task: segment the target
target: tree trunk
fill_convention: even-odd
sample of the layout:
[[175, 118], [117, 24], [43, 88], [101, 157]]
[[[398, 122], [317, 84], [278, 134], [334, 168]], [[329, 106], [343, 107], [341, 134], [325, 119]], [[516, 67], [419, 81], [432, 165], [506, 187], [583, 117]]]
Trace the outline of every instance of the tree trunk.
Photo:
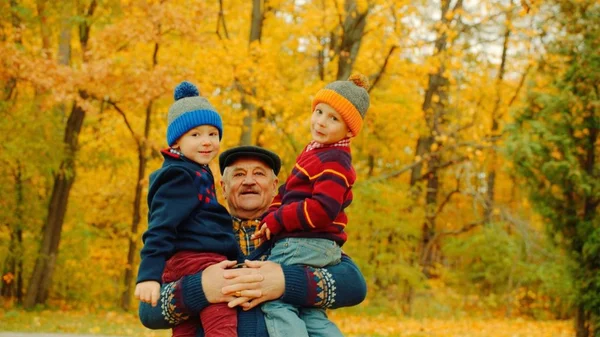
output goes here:
[[137, 251], [138, 228], [141, 221], [141, 214], [140, 209], [142, 197], [142, 184], [145, 174], [147, 158], [145, 154], [145, 144], [139, 149], [138, 156], [138, 172], [137, 183], [135, 189], [135, 194], [133, 206], [132, 222], [131, 224], [130, 235], [128, 235], [128, 248], [127, 263], [125, 268], [124, 285], [124, 291], [121, 300], [121, 308], [126, 311], [129, 310], [131, 299], [131, 291], [134, 271], [133, 268]]
[[254, 113], [256, 110], [256, 106], [253, 104], [248, 102], [243, 95], [241, 104], [242, 108], [245, 113], [243, 120], [242, 132], [240, 137], [239, 144], [241, 146], [250, 145], [252, 144], [252, 140], [253, 126], [255, 118], [254, 117]]
[[264, 17], [264, 7], [263, 0], [252, 0], [251, 26], [249, 40], [250, 45], [253, 41], [260, 41], [262, 36], [262, 32]]
[[13, 278], [6, 280], [2, 278], [0, 293], [5, 299], [16, 297], [17, 303], [21, 304], [23, 300], [23, 283], [22, 278], [23, 256], [22, 233], [23, 223], [23, 209], [24, 205], [22, 171], [20, 162], [17, 162], [17, 168], [14, 176], [15, 180], [16, 204], [16, 222], [13, 226], [9, 226], [10, 235], [9, 250], [4, 262], [2, 275], [10, 274]]
[[40, 26], [40, 30], [42, 41], [42, 51], [47, 59], [51, 59], [52, 56], [50, 51], [51, 47], [51, 32], [50, 27], [48, 23], [48, 17], [45, 8], [48, 1], [42, 0], [37, 0], [36, 3], [37, 13], [39, 18]]
[[430, 169], [427, 176], [426, 205], [426, 211], [425, 220], [422, 226], [422, 238], [421, 244], [422, 248], [420, 262], [424, 273], [426, 277], [431, 278], [433, 275], [433, 267], [435, 262], [435, 257], [437, 249], [437, 243], [433, 241], [437, 233], [436, 222], [437, 199], [439, 188], [439, 180], [437, 167], [439, 161], [436, 156], [429, 161]]
[[[48, 213], [44, 227], [42, 242], [40, 248], [28, 286], [23, 308], [29, 309], [38, 304], [43, 304], [47, 300], [48, 291], [55, 267], [64, 219], [67, 209], [70, 192], [76, 175], [75, 164], [75, 159], [78, 148], [78, 139], [85, 116], [85, 110], [75, 102], [73, 102], [72, 110], [68, 118], [64, 135], [65, 154], [58, 171], [54, 175], [54, 183], [48, 207]], [[69, 27], [66, 23], [60, 35], [59, 52], [58, 58], [61, 64], [66, 65], [70, 62], [69, 58], [71, 49]], [[79, 40], [82, 50], [82, 56], [85, 63], [90, 29], [89, 20], [85, 20], [79, 24]], [[92, 17], [97, 6], [96, 0], [92, 0], [87, 10], [83, 15], [89, 18]], [[80, 89], [79, 96], [84, 100], [88, 99], [88, 94]]]
[[[67, 208], [70, 191], [75, 178], [75, 156], [77, 149], [79, 133], [81, 129], [85, 115], [85, 111], [74, 102], [72, 110], [68, 120], [65, 132], [64, 143], [67, 148], [65, 157], [61, 163], [59, 170], [54, 177], [54, 184], [48, 209], [48, 216], [45, 223], [42, 243], [29, 284], [24, 304], [24, 307], [28, 309], [37, 304], [43, 304], [47, 298], [47, 293], [55, 266], [64, 218]], [[80, 92], [81, 97], [86, 100], [87, 94]]]
[[[17, 238], [15, 229], [9, 227], [10, 233], [9, 251], [5, 257], [1, 276], [3, 276], [0, 290], [0, 294], [3, 298], [8, 300], [16, 295], [15, 283], [14, 279], [17, 271], [16, 270], [17, 266], [15, 253]], [[9, 277], [11, 274], [14, 278]]]
[[[251, 145], [252, 141], [253, 128], [257, 107], [246, 98], [248, 94], [240, 84], [240, 86], [242, 97], [241, 103], [242, 109], [245, 113], [243, 120], [242, 132], [240, 136], [239, 145]], [[252, 3], [251, 23], [249, 41], [249, 48], [251, 49], [254, 42], [260, 42], [261, 38], [264, 18], [264, 5], [262, 0], [253, 0]], [[256, 91], [253, 85], [248, 91], [254, 96]]]
[[[147, 140], [149, 136], [151, 123], [151, 117], [153, 101], [150, 101], [146, 108], [146, 116], [144, 132], [144, 137], [138, 148], [138, 173], [133, 206], [131, 230], [128, 239], [129, 243], [128, 252], [127, 263], [125, 271], [124, 284], [125, 290], [122, 295], [121, 306], [125, 311], [129, 310], [131, 299], [131, 294], [134, 272], [133, 267], [135, 264], [135, 259], [138, 252], [137, 244], [138, 236], [138, 230], [141, 219], [140, 207], [141, 207], [143, 187], [142, 182], [144, 181], [148, 158], [147, 151]], [[158, 44], [155, 44], [155, 50], [158, 51]]]
[[[23, 276], [23, 260], [22, 256], [19, 256], [17, 264], [16, 285], [16, 293], [17, 303], [22, 304], [23, 302], [24, 279]], [[20, 247], [20, 251], [23, 251], [23, 229], [19, 228], [16, 233], [17, 246]]]
[[327, 48], [325, 48], [324, 42], [324, 38], [320, 38], [321, 47], [317, 52], [317, 60], [318, 78], [322, 81], [326, 80], [325, 79], [325, 71], [327, 56]]
[[[426, 162], [428, 171], [424, 177], [421, 172], [423, 165], [418, 165], [414, 167], [411, 173], [411, 184], [413, 188], [413, 193], [420, 194], [419, 188], [414, 185], [419, 181], [425, 179], [426, 183], [426, 194], [425, 198], [426, 210], [425, 220], [422, 226], [421, 248], [420, 261], [424, 274], [428, 277], [433, 277], [432, 268], [435, 261], [434, 256], [435, 256], [437, 244], [432, 241], [436, 234], [436, 225], [439, 185], [438, 168], [440, 161], [439, 154], [435, 153], [429, 153], [430, 157]], [[445, 102], [447, 102], [447, 90], [448, 80], [442, 76], [444, 69], [442, 65], [437, 73], [430, 75], [428, 88], [425, 94], [425, 99], [423, 105], [423, 110], [425, 114], [429, 133], [419, 138], [417, 148], [417, 156], [422, 157], [428, 153], [434, 143], [435, 135], [440, 133], [440, 124], [445, 112]], [[439, 97], [438, 103], [434, 103], [433, 99], [434, 96]]]
[[[13, 41], [18, 45], [22, 45], [21, 24], [20, 26], [21, 21], [20, 17], [17, 15], [18, 11], [18, 5], [16, 0], [10, 0], [11, 16], [11, 23], [13, 27], [14, 31]], [[17, 84], [17, 79], [13, 77], [9, 77], [6, 81], [4, 88], [4, 100], [7, 101], [12, 95], [15, 88]]]
[[[411, 170], [410, 184], [413, 198], [417, 198], [421, 193], [421, 188], [417, 185], [421, 178], [422, 171], [425, 161], [423, 161], [418, 164], [414, 166]], [[433, 137], [429, 136], [421, 136], [417, 139], [416, 152], [416, 156], [421, 158], [428, 153], [433, 143]]]
[[[600, 134], [599, 129], [591, 127], [587, 139], [588, 147], [587, 145], [586, 154], [583, 159], [582, 166], [585, 172], [591, 177], [598, 178], [596, 163], [596, 155], [597, 149], [594, 145], [598, 143], [598, 138]], [[592, 312], [580, 305], [576, 319], [577, 319], [576, 328], [577, 337], [588, 337], [589, 334], [596, 336], [600, 335], [599, 327], [595, 325], [592, 316]], [[598, 205], [600, 202], [597, 195], [591, 196], [586, 196], [583, 205], [583, 221], [589, 223], [593, 223], [597, 216]], [[582, 257], [582, 267], [584, 275], [588, 275], [587, 279], [593, 278], [596, 275], [600, 274], [598, 259], [596, 255], [584, 258], [583, 245], [577, 254]], [[588, 116], [585, 119], [587, 125], [594, 125], [594, 122], [598, 120], [594, 111], [590, 111]], [[586, 289], [588, 293], [597, 292], [597, 287], [589, 287], [593, 289]]]
[[364, 12], [359, 12], [357, 7], [356, 0], [346, 0], [344, 5], [346, 13], [346, 16], [342, 28], [342, 38], [340, 44], [338, 68], [336, 78], [338, 80], [347, 80], [351, 74], [361, 44], [362, 38], [366, 24], [366, 18], [368, 14], [368, 9]]
[[575, 323], [576, 337], [589, 337], [589, 324], [586, 311], [582, 303], [577, 308], [575, 319]]
[[497, 142], [496, 137], [500, 136], [499, 131], [499, 120], [503, 117], [499, 113], [502, 102], [502, 93], [501, 86], [504, 77], [509, 38], [510, 38], [511, 31], [509, 27], [507, 27], [504, 37], [503, 48], [500, 66], [496, 83], [496, 97], [492, 113], [492, 123], [490, 135], [492, 148], [489, 157], [489, 166], [487, 178], [487, 191], [486, 206], [484, 218], [486, 223], [490, 223], [492, 221], [492, 217], [495, 200], [495, 187], [496, 177], [497, 157], [495, 146]]
[[[436, 136], [441, 134], [441, 125], [444, 120], [448, 98], [448, 79], [444, 77], [445, 66], [443, 58], [436, 73], [429, 76], [429, 80], [422, 108], [428, 132], [418, 138], [416, 156], [422, 158], [428, 153], [430, 158], [425, 161], [428, 171], [424, 177], [421, 171], [424, 165], [420, 164], [413, 168], [411, 174], [411, 185], [415, 197], [421, 194], [416, 184], [423, 179], [427, 180], [426, 201], [426, 214], [422, 229], [420, 261], [424, 274], [428, 277], [433, 277], [432, 270], [434, 264], [438, 244], [432, 241], [436, 235], [436, 223], [439, 186], [438, 167], [440, 163], [439, 154], [430, 152]], [[443, 30], [436, 39], [435, 48], [435, 54], [441, 56], [447, 48], [447, 33]], [[441, 21], [445, 27], [448, 23], [447, 13], [450, 8], [450, 1], [446, 0], [441, 2]], [[461, 6], [459, 1], [456, 6]]]
[[[121, 302], [121, 306], [125, 311], [129, 310], [131, 299], [131, 291], [133, 279], [133, 267], [135, 264], [135, 258], [138, 251], [137, 246], [138, 234], [138, 230], [141, 219], [141, 214], [140, 210], [142, 199], [142, 193], [143, 189], [142, 182], [144, 181], [148, 158], [148, 147], [147, 142], [150, 133], [152, 116], [153, 101], [151, 100], [146, 107], [144, 134], [143, 140], [138, 143], [138, 173], [132, 213], [132, 221], [130, 234], [128, 237], [129, 242], [127, 262], [125, 271], [124, 284], [125, 289], [122, 296]], [[158, 54], [160, 47], [159, 43], [155, 43], [152, 58], [152, 70], [158, 65]], [[160, 35], [160, 26], [158, 28]], [[134, 134], [131, 135], [135, 138]]]

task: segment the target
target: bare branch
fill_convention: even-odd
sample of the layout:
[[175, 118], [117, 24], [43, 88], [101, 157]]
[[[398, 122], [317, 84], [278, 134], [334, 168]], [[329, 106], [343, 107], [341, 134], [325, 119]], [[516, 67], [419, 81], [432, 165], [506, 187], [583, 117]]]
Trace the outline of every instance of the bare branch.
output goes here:
[[[343, 17], [341, 12], [339, 11], [337, 11], [338, 21], [339, 26], [343, 29]], [[335, 0], [334, 3], [336, 9], [340, 8], [339, 7], [338, 2], [339, 1]]]
[[527, 76], [529, 72], [532, 67], [533, 66], [529, 65], [523, 74], [513, 96], [509, 102], [508, 106], [511, 107], [519, 95], [520, 92], [523, 86]]
[[[457, 148], [470, 146], [475, 149], [484, 149], [490, 147], [476, 142], [460, 142], [449, 146], [441, 148], [433, 154], [429, 153], [422, 155], [422, 158], [407, 165], [406, 165], [399, 169], [373, 178], [356, 183], [355, 186], [364, 183], [374, 183], [386, 180], [397, 177], [411, 170], [415, 167], [430, 159], [434, 155], [438, 155], [444, 151], [453, 150]], [[466, 157], [462, 157], [457, 160], [451, 161], [438, 166], [438, 168], [445, 168], [452, 165], [458, 163], [463, 162], [469, 158]], [[429, 172], [427, 172], [417, 179], [416, 181], [422, 180]]]
[[473, 120], [468, 123], [463, 125], [458, 126], [455, 130], [450, 130], [447, 135], [452, 137], [464, 130], [465, 130], [474, 126], [474, 122]]
[[374, 81], [373, 82], [368, 91], [370, 93], [380, 80], [383, 75], [384, 74], [388, 64], [389, 60], [391, 57], [393, 53], [398, 47], [397, 45], [393, 45], [390, 49], [385, 59], [380, 71], [377, 74]]
[[360, 185], [364, 182], [365, 183], [371, 183], [378, 182], [396, 177], [401, 175], [404, 173], [409, 171], [416, 166], [420, 164], [424, 161], [424, 158], [422, 159], [414, 162], [401, 168], [401, 169], [370, 179], [369, 179], [365, 181], [356, 183], [355, 186]]
[[456, 188], [452, 191], [446, 195], [445, 199], [439, 205], [434, 217], [437, 217], [442, 212], [445, 207], [449, 202], [454, 194], [460, 193], [460, 178], [456, 178]]
[[466, 225], [459, 229], [450, 231], [442, 231], [437, 233], [432, 241], [438, 239], [443, 236], [456, 236], [469, 231], [477, 227], [478, 226], [482, 225], [486, 222], [484, 220], [480, 220], [475, 222]]
[[216, 33], [218, 37], [222, 40], [223, 39], [220, 33], [220, 27], [223, 27], [225, 38], [225, 39], [229, 39], [228, 30], [227, 30], [223, 7], [223, 0], [219, 0], [219, 9], [217, 21]]
[[436, 171], [440, 169], [446, 168], [455, 164], [457, 164], [465, 161], [468, 160], [468, 157], [463, 157], [456, 159], [450, 160], [442, 164], [437, 166], [434, 170], [430, 170], [422, 175], [416, 181], [420, 181], [427, 178], [428, 175], [433, 173], [435, 169], [435, 171]]
[[111, 105], [122, 117], [126, 125], [138, 147], [138, 148], [142, 147], [139, 140], [130, 124], [126, 115], [122, 109], [114, 102], [108, 98], [107, 97], [104, 101]]

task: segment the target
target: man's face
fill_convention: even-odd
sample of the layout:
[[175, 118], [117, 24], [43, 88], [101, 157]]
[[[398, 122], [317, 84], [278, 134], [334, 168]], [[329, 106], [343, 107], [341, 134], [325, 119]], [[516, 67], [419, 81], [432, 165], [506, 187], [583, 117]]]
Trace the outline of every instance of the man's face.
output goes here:
[[260, 160], [249, 157], [239, 159], [234, 162], [225, 169], [221, 184], [224, 196], [226, 198], [230, 214], [238, 218], [249, 219], [257, 218], [267, 210], [276, 193], [278, 181], [271, 168]]

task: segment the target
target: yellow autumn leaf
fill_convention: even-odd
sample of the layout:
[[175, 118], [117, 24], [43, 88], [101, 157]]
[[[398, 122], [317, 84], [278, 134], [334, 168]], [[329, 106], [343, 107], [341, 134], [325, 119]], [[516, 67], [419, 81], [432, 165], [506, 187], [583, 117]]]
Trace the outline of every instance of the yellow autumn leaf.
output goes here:
[[562, 160], [563, 156], [562, 158], [562, 153], [556, 149], [551, 152], [551, 157], [557, 160]]

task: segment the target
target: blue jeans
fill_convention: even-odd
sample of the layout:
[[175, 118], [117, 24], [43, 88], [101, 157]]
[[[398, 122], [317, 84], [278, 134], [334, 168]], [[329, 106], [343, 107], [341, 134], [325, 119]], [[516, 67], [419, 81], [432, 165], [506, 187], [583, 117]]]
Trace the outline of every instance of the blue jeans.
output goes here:
[[[278, 300], [264, 303], [261, 308], [265, 315], [265, 321], [270, 337], [286, 337], [343, 336], [337, 326], [327, 318], [325, 309], [317, 308], [296, 307]], [[341, 249], [334, 241], [316, 238], [286, 238], [275, 242], [268, 260], [287, 265], [300, 264], [315, 267], [321, 267], [338, 263], [341, 259]]]

